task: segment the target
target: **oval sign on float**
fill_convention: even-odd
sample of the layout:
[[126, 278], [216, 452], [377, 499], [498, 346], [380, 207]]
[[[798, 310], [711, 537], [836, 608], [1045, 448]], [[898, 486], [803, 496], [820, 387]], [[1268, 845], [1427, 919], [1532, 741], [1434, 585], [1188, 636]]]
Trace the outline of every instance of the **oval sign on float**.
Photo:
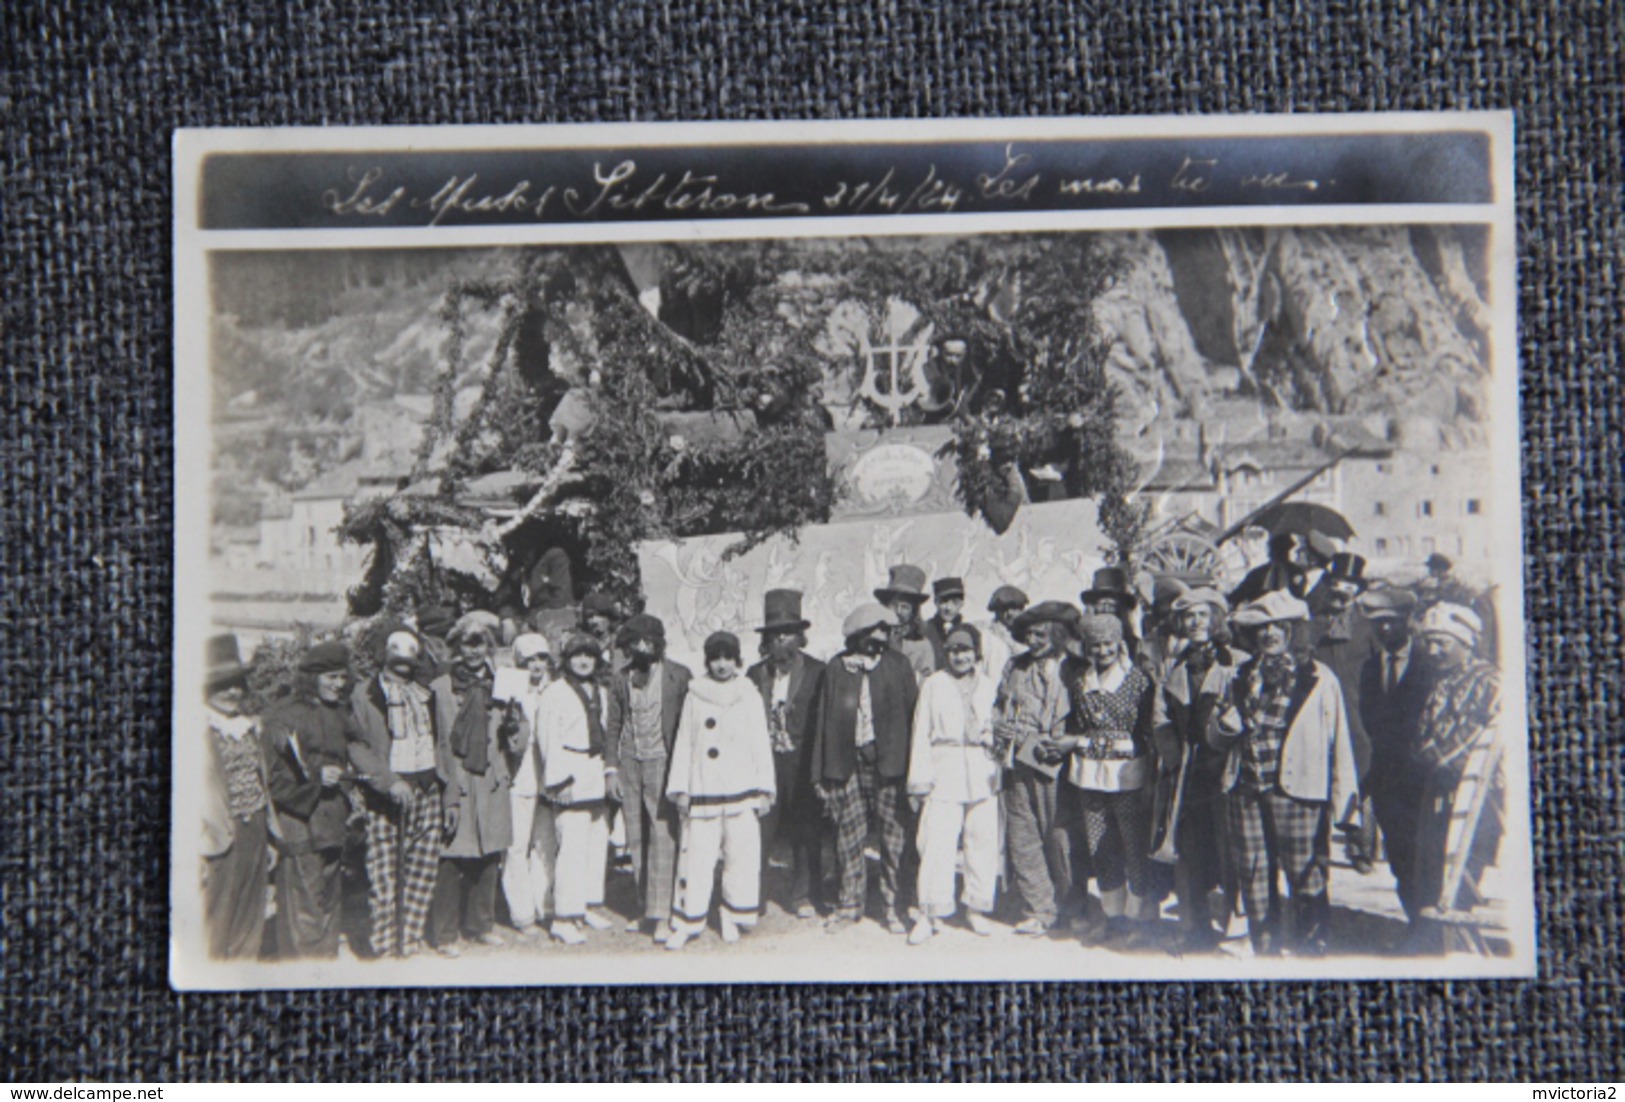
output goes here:
[[907, 444], [882, 444], [871, 448], [856, 459], [850, 470], [851, 485], [857, 496], [865, 502], [903, 508], [917, 503], [929, 493], [935, 474], [936, 464], [929, 451]]

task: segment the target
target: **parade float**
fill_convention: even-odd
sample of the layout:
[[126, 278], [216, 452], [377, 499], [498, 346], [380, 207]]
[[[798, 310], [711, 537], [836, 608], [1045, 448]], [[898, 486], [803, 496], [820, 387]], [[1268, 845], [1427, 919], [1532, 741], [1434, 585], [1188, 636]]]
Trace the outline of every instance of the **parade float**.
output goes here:
[[[578, 248], [534, 254], [510, 280], [458, 283], [444, 300], [445, 360], [433, 411], [412, 471], [396, 492], [351, 509], [341, 534], [373, 548], [370, 570], [350, 596], [354, 616], [404, 619], [428, 604], [451, 602], [523, 617], [540, 602], [529, 581], [543, 556], [568, 556], [573, 596], [596, 588], [665, 619], [674, 653], [694, 652], [709, 631], [751, 629], [768, 587], [803, 589], [816, 649], [831, 650], [838, 621], [883, 582], [890, 564], [911, 561], [933, 575], [963, 576], [975, 603], [1003, 583], [1069, 600], [1093, 568], [1134, 548], [1145, 528], [1145, 507], [1131, 499], [1148, 466], [1128, 435], [1092, 307], [1117, 269], [1087, 235]], [[482, 371], [464, 362], [470, 325], [499, 326]]]

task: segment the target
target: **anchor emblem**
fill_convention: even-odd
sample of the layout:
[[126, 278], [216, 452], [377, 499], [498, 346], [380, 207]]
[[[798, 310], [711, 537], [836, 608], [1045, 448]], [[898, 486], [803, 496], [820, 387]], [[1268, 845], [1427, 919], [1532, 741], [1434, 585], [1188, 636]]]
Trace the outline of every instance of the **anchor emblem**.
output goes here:
[[902, 344], [895, 329], [889, 336], [889, 341], [878, 347], [872, 343], [867, 333], [860, 334], [860, 350], [864, 363], [864, 372], [857, 396], [872, 403], [887, 413], [894, 427], [900, 424], [902, 411], [930, 397], [930, 383], [926, 376], [925, 367], [929, 340], [911, 344]]

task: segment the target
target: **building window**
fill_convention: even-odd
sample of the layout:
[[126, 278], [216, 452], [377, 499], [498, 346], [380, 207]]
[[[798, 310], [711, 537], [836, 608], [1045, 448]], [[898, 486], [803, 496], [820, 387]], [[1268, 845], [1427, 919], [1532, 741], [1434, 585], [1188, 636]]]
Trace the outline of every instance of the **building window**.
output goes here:
[[1436, 476], [1440, 474], [1440, 467], [1437, 465], [1430, 465], [1430, 475]]
[[1374, 502], [1373, 512], [1375, 516], [1381, 517], [1387, 515], [1385, 502], [1381, 501]]
[[1388, 550], [1388, 542], [1386, 538], [1378, 537], [1375, 541], [1375, 550], [1380, 555], [1386, 554]]
[[1433, 504], [1431, 500], [1423, 500], [1418, 503], [1418, 517], [1431, 518], [1433, 515]]
[[1378, 463], [1375, 465], [1376, 473], [1380, 475], [1385, 475], [1389, 473], [1389, 464], [1385, 463]]
[[1482, 511], [1480, 499], [1470, 498], [1466, 502], [1466, 513], [1469, 515], [1480, 515]]

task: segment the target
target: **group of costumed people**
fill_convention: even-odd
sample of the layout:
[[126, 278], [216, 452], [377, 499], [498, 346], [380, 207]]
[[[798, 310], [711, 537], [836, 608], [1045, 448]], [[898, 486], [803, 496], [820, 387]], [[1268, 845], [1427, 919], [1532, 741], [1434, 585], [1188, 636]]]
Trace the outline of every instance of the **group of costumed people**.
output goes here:
[[[785, 868], [784, 911], [837, 933], [868, 918], [920, 945], [957, 920], [984, 937], [1006, 923], [1019, 935], [1065, 937], [1123, 950], [1215, 951], [1239, 913], [1256, 954], [1326, 952], [1333, 834], [1363, 873], [1385, 858], [1409, 923], [1409, 948], [1437, 952], [1453, 946], [1451, 916], [1476, 906], [1500, 841], [1499, 674], [1482, 653], [1485, 623], [1468, 605], [1367, 580], [1361, 557], [1340, 551], [1308, 577], [1284, 570], [1239, 598], [1169, 580], [1143, 599], [1122, 568], [1100, 569], [1076, 605], [997, 587], [979, 624], [967, 621], [965, 584], [904, 564], [840, 625], [844, 645], [826, 661], [809, 654], [800, 592], [768, 591], [753, 665], [728, 631], [707, 637], [700, 674], [667, 656], [663, 622], [590, 594], [567, 634], [512, 633], [491, 612], [422, 616], [384, 634], [378, 672], [353, 685], [345, 643], [317, 642], [299, 659], [299, 691], [259, 719], [243, 714], [246, 686], [232, 636], [211, 641], [204, 895], [209, 951], [220, 958], [260, 955], [272, 883], [276, 956], [329, 958], [338, 953], [346, 834], [364, 834], [368, 952], [386, 958], [549, 937], [573, 946], [620, 924], [676, 951], [703, 933], [714, 911], [721, 939], [733, 943], [759, 919], [769, 864]], [[604, 905], [618, 814], [638, 905], [615, 917]], [[1179, 926], [1165, 931], [1161, 913], [1172, 896]], [[514, 934], [497, 930], [499, 891]]]

